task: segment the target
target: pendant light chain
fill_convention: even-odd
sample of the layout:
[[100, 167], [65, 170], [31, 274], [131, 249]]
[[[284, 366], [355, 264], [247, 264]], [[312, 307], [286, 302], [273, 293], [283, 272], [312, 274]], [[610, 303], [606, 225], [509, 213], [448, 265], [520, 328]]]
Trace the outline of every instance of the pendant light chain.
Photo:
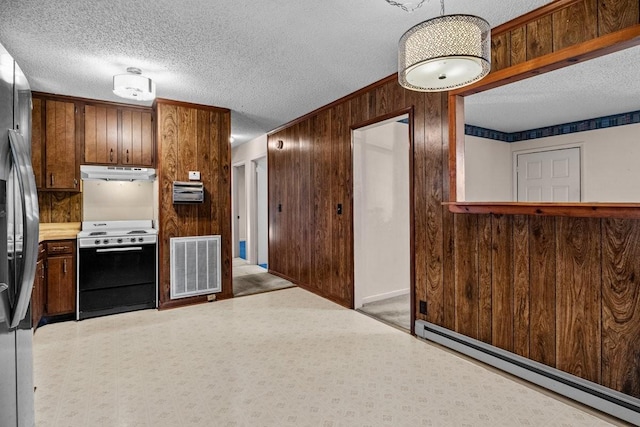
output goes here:
[[422, 0], [414, 7], [410, 8], [408, 7], [404, 4], [403, 3], [392, 0], [386, 0], [387, 3], [393, 6], [396, 6], [400, 8], [406, 12], [412, 12], [420, 8], [427, 0]]
[[445, 7], [444, 0], [441, 0], [441, 13], [440, 11], [441, 16], [444, 16], [445, 14]]

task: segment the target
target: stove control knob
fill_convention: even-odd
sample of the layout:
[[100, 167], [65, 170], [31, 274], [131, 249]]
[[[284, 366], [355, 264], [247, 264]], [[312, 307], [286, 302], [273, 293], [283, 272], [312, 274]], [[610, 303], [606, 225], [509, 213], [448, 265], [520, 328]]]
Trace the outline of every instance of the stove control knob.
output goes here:
[[100, 244], [101, 241], [98, 239], [96, 239], [94, 243], [97, 245]]
[[103, 242], [104, 244], [108, 244], [109, 242], [109, 240], [108, 239], [104, 239]]
[[130, 239], [132, 243], [135, 243], [136, 239], [137, 238], [133, 237]]
[[144, 241], [143, 237], [139, 237], [138, 240], [138, 242], [143, 242]]
[[117, 241], [117, 243], [122, 243], [123, 241], [123, 239], [122, 238], [118, 238]]

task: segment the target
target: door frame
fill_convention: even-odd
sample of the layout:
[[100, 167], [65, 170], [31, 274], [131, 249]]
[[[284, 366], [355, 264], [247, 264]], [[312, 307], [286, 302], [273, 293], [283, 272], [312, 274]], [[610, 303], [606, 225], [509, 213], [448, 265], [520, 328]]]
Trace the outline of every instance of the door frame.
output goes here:
[[404, 115], [408, 115], [409, 137], [408, 155], [409, 157], [409, 199], [410, 229], [409, 228], [410, 259], [410, 334], [415, 336], [416, 306], [415, 259], [415, 223], [414, 158], [415, 154], [414, 141], [414, 108], [412, 106], [382, 115], [351, 125], [350, 130], [351, 167], [350, 171], [351, 181], [350, 195], [351, 213], [350, 217], [352, 234], [351, 235], [350, 248], [352, 264], [351, 275], [351, 295], [350, 308], [354, 310], [355, 304], [355, 254], [354, 211], [353, 170], [354, 144], [353, 132], [357, 130]]
[[237, 217], [239, 214], [239, 207], [238, 200], [239, 196], [238, 185], [238, 176], [241, 168], [244, 168], [245, 196], [245, 211], [247, 210], [246, 201], [247, 188], [246, 175], [246, 162], [242, 161], [237, 163], [232, 164], [232, 195], [231, 199], [232, 205], [232, 258], [238, 258], [240, 254], [239, 251], [239, 222]]

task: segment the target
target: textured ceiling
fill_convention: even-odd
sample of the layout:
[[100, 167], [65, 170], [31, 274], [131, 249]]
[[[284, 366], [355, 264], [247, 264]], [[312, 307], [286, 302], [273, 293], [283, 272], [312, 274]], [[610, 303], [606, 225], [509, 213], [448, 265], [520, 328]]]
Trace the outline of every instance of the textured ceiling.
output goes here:
[[[16, 59], [27, 76], [33, 90], [97, 99], [123, 102], [111, 93], [112, 75], [124, 73], [127, 67], [137, 67], [156, 82], [158, 97], [230, 108], [232, 112], [232, 134], [240, 144], [389, 75], [397, 70], [397, 40], [409, 27], [440, 14], [440, 1], [430, 0], [413, 13], [408, 13], [381, 0], [267, 0], [255, 1], [183, 0], [76, 0], [54, 1], [30, 0], [0, 0], [0, 41]], [[545, 0], [521, 0], [510, 2], [490, 0], [447, 0], [445, 13], [467, 13], [482, 16], [494, 27], [549, 2]]]
[[486, 128], [509, 133], [640, 110], [640, 47], [639, 46], [573, 65], [541, 75], [470, 96], [465, 98], [465, 123]]

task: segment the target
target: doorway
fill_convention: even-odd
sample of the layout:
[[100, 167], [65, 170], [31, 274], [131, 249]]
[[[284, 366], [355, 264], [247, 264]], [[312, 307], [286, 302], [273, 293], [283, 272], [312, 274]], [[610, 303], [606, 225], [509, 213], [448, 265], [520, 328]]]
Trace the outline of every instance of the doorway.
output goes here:
[[413, 280], [412, 270], [411, 209], [411, 147], [409, 115], [405, 114], [352, 130], [353, 152], [353, 166], [354, 270], [354, 308], [364, 313], [397, 327], [411, 331]]
[[265, 155], [257, 158], [247, 159], [233, 165], [232, 189], [234, 258], [233, 263], [233, 293], [235, 297], [255, 294], [295, 286], [290, 282], [268, 273], [268, 204], [267, 159]]
[[247, 242], [247, 207], [246, 198], [247, 192], [245, 174], [245, 165], [241, 164], [233, 167], [233, 178], [234, 188], [232, 200], [233, 212], [233, 257], [247, 260], [246, 250]]

